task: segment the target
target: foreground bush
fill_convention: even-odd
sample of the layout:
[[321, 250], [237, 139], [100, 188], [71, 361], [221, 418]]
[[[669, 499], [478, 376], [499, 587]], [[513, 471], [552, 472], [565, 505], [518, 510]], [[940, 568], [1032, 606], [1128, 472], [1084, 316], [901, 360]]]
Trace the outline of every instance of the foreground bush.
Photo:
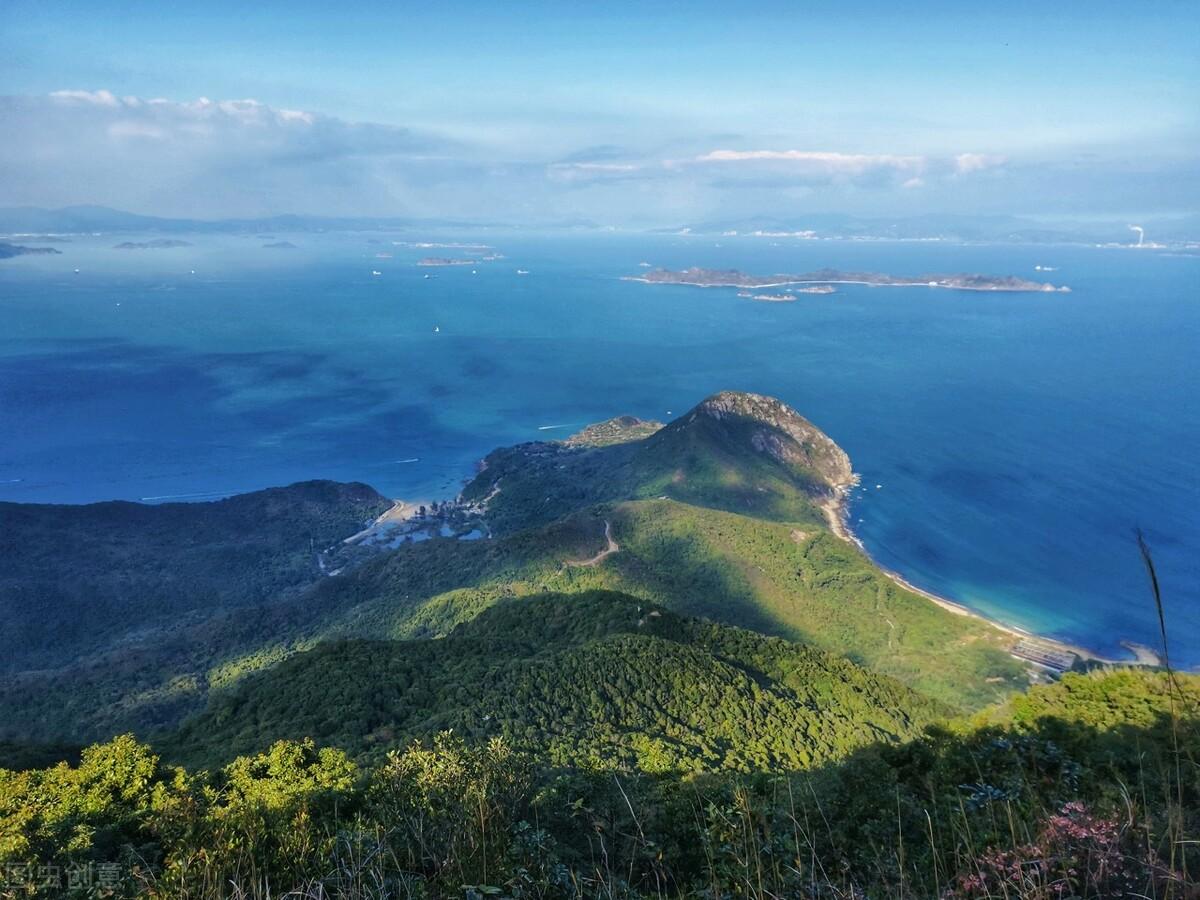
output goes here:
[[1069, 677], [1060, 685], [1036, 691], [1009, 714], [937, 729], [900, 746], [882, 744], [812, 771], [731, 775], [548, 768], [499, 739], [471, 744], [449, 732], [391, 753], [376, 767], [361, 769], [338, 750], [285, 740], [209, 774], [168, 767], [148, 747], [127, 736], [87, 749], [78, 765], [0, 774], [0, 850], [5, 898], [142, 896], [158, 898], [710, 897], [907, 897], [988, 898], [1195, 897], [1199, 889], [1200, 775], [1193, 749], [1200, 744], [1191, 679], [1176, 691], [1162, 677], [1101, 674]]

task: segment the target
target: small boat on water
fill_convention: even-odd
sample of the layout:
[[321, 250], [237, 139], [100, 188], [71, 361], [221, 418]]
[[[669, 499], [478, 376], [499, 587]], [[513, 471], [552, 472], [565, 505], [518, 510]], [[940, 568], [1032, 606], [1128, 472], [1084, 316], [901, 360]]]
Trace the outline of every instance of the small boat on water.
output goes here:
[[516, 270], [516, 274], [521, 275], [526, 275], [530, 274], [528, 270], [521, 269], [517, 269], [519, 270]]
[[381, 276], [382, 272], [378, 270], [372, 270], [371, 272], [372, 276]]
[[434, 333], [440, 333], [440, 327], [435, 325], [434, 330], [433, 328]]

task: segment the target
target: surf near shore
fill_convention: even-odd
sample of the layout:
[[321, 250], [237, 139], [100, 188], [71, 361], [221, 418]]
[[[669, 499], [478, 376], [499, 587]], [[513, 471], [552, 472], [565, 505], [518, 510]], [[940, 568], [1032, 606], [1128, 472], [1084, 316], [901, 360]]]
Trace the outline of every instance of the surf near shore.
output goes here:
[[1058, 672], [1068, 670], [1076, 658], [1085, 662], [1118, 665], [1161, 666], [1162, 661], [1155, 649], [1125, 639], [1119, 643], [1130, 652], [1132, 658], [1112, 659], [1085, 647], [1034, 633], [989, 617], [963, 604], [916, 586], [900, 574], [881, 565], [871, 555], [864, 543], [853, 531], [849, 523], [849, 497], [851, 489], [860, 482], [857, 475], [853, 481], [836, 486], [833, 496], [820, 505], [831, 532], [840, 539], [852, 544], [865, 554], [880, 571], [901, 588], [920, 596], [953, 614], [982, 621], [1015, 639], [1008, 651], [1018, 659]]

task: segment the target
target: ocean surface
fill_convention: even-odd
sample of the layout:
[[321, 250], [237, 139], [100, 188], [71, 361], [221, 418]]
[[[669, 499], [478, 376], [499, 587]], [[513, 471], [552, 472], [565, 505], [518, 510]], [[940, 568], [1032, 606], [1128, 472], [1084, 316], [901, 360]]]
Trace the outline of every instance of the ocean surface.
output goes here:
[[[549, 239], [498, 231], [435, 240], [484, 240], [505, 256], [473, 267], [418, 268], [422, 255], [460, 256], [468, 251], [397, 246], [429, 234], [192, 235], [190, 248], [118, 251], [113, 244], [146, 236], [101, 235], [58, 244], [61, 255], [0, 260], [0, 501], [79, 503], [108, 499], [199, 500], [312, 478], [365, 481], [392, 497], [452, 497], [486, 452], [497, 445], [564, 436], [587, 423], [623, 413], [668, 421], [720, 388], [778, 395], [844, 446], [863, 480], [852, 503], [852, 525], [876, 560], [919, 585], [1000, 620], [1120, 656], [1123, 638], [1157, 646], [1158, 622], [1133, 530], [1145, 529], [1163, 585], [1173, 661], [1200, 666], [1200, 260], [1148, 250], [593, 234]], [[1071, 294], [982, 294], [911, 288], [840, 287], [837, 293], [777, 305], [738, 299], [734, 290], [649, 285], [619, 280], [644, 262], [673, 267], [736, 267], [756, 274], [833, 267], [905, 274], [964, 272], [1011, 274], [1071, 285]], [[264, 248], [285, 239], [296, 249]]]

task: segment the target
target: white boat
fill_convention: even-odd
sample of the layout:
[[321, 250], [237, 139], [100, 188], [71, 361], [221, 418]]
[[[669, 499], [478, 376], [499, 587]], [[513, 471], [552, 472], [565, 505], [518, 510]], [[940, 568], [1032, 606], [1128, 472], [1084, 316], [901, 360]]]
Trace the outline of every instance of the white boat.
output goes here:
[[519, 270], [516, 270], [516, 274], [521, 275], [526, 275], [530, 274], [528, 270], [521, 269], [517, 269]]
[[373, 275], [371, 276], [381, 276], [383, 272], [376, 270], [372, 270], [371, 274]]

